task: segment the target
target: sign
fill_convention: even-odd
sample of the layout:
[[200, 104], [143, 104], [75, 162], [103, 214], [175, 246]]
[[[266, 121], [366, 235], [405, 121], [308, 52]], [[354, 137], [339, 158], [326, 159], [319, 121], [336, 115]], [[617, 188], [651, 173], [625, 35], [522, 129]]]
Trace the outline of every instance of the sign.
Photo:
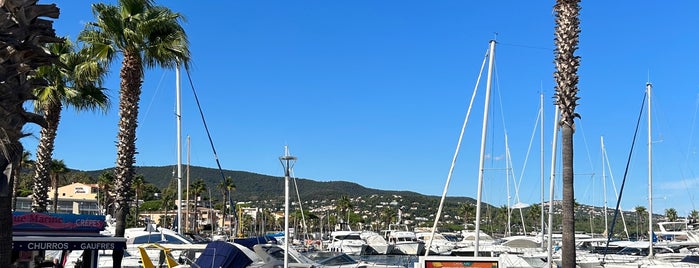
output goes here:
[[13, 212], [13, 231], [17, 231], [58, 232], [83, 232], [98, 233], [106, 228], [105, 215], [89, 215], [42, 213], [20, 212]]
[[450, 261], [425, 261], [425, 268], [498, 268], [498, 261], [466, 261], [462, 262]]
[[419, 265], [416, 267], [425, 268], [500, 268], [498, 258], [486, 257], [473, 257], [451, 256], [428, 256], [424, 257], [419, 257]]
[[14, 236], [12, 245], [14, 250], [24, 251], [41, 250], [101, 250], [126, 249], [126, 239], [122, 237], [100, 236], [71, 237], [49, 236]]
[[41, 250], [84, 250], [88, 249], [93, 250], [102, 250], [125, 249], [126, 245], [125, 241], [121, 242], [108, 241], [96, 242], [86, 242], [72, 241], [68, 242], [46, 241], [13, 241], [12, 246], [14, 250], [24, 251]]

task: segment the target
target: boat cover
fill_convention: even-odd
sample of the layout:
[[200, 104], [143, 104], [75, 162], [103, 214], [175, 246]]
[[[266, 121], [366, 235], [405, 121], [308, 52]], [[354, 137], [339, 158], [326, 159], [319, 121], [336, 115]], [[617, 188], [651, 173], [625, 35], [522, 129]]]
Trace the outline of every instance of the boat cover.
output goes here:
[[209, 243], [205, 249], [195, 262], [198, 267], [211, 267], [232, 268], [245, 267], [251, 264], [252, 260], [244, 253], [234, 245], [223, 241], [214, 241]]

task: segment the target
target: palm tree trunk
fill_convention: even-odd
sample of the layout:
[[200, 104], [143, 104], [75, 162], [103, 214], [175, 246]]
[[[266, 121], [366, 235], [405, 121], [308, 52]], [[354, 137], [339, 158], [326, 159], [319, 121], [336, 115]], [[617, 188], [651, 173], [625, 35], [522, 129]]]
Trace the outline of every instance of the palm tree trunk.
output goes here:
[[[11, 152], [15, 150], [9, 150], [11, 154], [7, 155], [2, 154], [0, 157], [0, 169], [2, 172], [0, 175], [0, 226], [12, 226], [12, 219], [11, 202], [12, 194], [9, 190], [9, 185], [2, 185], [5, 181], [10, 185], [13, 181], [13, 168], [17, 163], [20, 157], [16, 157]], [[12, 247], [12, 228], [0, 228], [0, 255], [0, 267], [10, 267], [11, 263]], [[16, 164], [14, 165], [7, 159], [11, 159]], [[17, 147], [22, 148], [21, 144], [17, 143]], [[19, 151], [22, 152], [21, 148]]]
[[556, 70], [554, 74], [556, 85], [556, 103], [560, 112], [561, 135], [562, 165], [563, 172], [562, 177], [563, 190], [562, 203], [562, 251], [561, 255], [563, 267], [575, 267], [576, 263], [575, 240], [575, 210], [573, 159], [573, 136], [575, 128], [574, 119], [580, 116], [574, 111], [577, 105], [578, 79], [577, 71], [580, 64], [580, 57], [576, 56], [575, 52], [578, 48], [580, 28], [579, 14], [580, 10], [579, 0], [557, 0], [554, 7], [555, 15], [555, 39], [556, 49], [554, 53]]
[[138, 226], [139, 218], [139, 191], [137, 188], [135, 191], [135, 202], [136, 200], [135, 207], [135, 226]]
[[[573, 147], [573, 129], [567, 125], [563, 125], [561, 133], [562, 161], [562, 182], [563, 186], [562, 201], [562, 231], [563, 235], [562, 248], [563, 250], [562, 255], [563, 267], [575, 267], [576, 260], [575, 245], [575, 217], [574, 204], [575, 200], [574, 195]], [[572, 266], [567, 266], [567, 264]]]
[[41, 136], [39, 144], [37, 148], [36, 157], [35, 174], [33, 183], [32, 206], [32, 211], [37, 212], [47, 212], [48, 194], [48, 187], [50, 180], [50, 169], [52, 161], [52, 156], [54, 149], [54, 145], [57, 129], [57, 124], [60, 119], [60, 112], [62, 108], [60, 102], [51, 102], [44, 107], [44, 117], [47, 123], [47, 127], [42, 128], [40, 132]]
[[58, 184], [58, 176], [57, 174], [53, 174], [52, 177], [51, 182], [52, 180], [53, 196], [53, 212], [56, 213], [57, 213], [58, 201], [58, 190], [57, 192]]
[[[135, 172], [134, 167], [136, 150], [135, 146], [139, 104], [142, 81], [142, 64], [140, 55], [132, 53], [128, 51], [124, 51], [124, 57], [120, 74], [120, 105], [119, 110], [120, 116], [118, 137], [117, 156], [115, 171], [115, 213], [116, 220], [115, 237], [124, 237], [126, 222], [129, 211], [130, 189]], [[115, 249], [113, 253], [113, 267], [121, 267], [121, 261], [123, 257], [123, 249]]]
[[12, 191], [11, 210], [14, 211], [16, 210], [17, 199], [18, 193], [19, 175], [21, 172], [22, 163], [20, 159], [20, 163], [17, 165], [13, 166], [12, 177], [11, 179]]

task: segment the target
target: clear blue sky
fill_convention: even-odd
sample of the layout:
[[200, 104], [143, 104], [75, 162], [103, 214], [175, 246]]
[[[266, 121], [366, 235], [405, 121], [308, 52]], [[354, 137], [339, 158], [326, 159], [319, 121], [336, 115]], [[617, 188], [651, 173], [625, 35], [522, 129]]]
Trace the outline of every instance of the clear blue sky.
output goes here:
[[[507, 204], [504, 128], [507, 130], [513, 180], [519, 181], [519, 202], [532, 203], [540, 201], [540, 143], [536, 124], [540, 91], [545, 95], [545, 190], [548, 197], [553, 107], [553, 1], [218, 1], [212, 2], [160, 1], [186, 17], [185, 28], [190, 38], [193, 63], [191, 74], [223, 168], [279, 176], [284, 174], [278, 160], [287, 144], [298, 160], [294, 176], [321, 181], [343, 180], [382, 190], [407, 190], [435, 196], [442, 193], [463, 120], [488, 43], [497, 33], [496, 76], [493, 86], [483, 201], [498, 205]], [[612, 173], [606, 172], [608, 206], [615, 206], [611, 177], [619, 189], [647, 81], [654, 83], [653, 106], [654, 212], [661, 213], [672, 206], [683, 216], [696, 207], [698, 190], [695, 121], [699, 88], [699, 16], [699, 3], [687, 0], [668, 3], [655, 1], [583, 1], [580, 54], [579, 119], [575, 139], [576, 198], [580, 203], [602, 205], [604, 199], [600, 137], [604, 136]], [[54, 156], [76, 170], [94, 170], [115, 166], [118, 111], [119, 61], [115, 62], [106, 84], [113, 99], [112, 109], [105, 114], [65, 110], [59, 129]], [[137, 166], [171, 165], [176, 163], [175, 71], [154, 69], [145, 74], [137, 138]], [[484, 98], [484, 81], [479, 89], [448, 195], [476, 197], [479, 150]], [[183, 75], [183, 135], [191, 137], [191, 165], [211, 167], [217, 166], [188, 83]], [[647, 121], [644, 115], [621, 206], [628, 211], [639, 205], [648, 207]], [[88, 1], [60, 0], [61, 17], [53, 23], [58, 34], [74, 39], [85, 23], [94, 20]], [[24, 129], [35, 134], [22, 140], [27, 150], [34, 152], [38, 139], [39, 126], [28, 126]], [[510, 203], [517, 203], [514, 182], [510, 182]], [[186, 140], [182, 159], [187, 163]], [[560, 188], [556, 186], [556, 199], [560, 199]]]

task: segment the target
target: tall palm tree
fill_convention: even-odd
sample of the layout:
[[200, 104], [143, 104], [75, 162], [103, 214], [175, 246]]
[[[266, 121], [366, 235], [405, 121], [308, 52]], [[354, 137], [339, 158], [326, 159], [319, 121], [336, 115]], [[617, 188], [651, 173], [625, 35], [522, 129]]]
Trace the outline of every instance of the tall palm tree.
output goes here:
[[233, 184], [233, 179], [229, 176], [223, 180], [219, 182], [220, 183], [216, 185], [216, 188], [220, 190], [222, 194], [223, 198], [223, 206], [222, 210], [223, 228], [225, 229], [226, 216], [228, 208], [230, 207], [227, 206], [232, 206], [230, 199], [231, 191], [236, 189], [236, 187], [234, 183]]
[[112, 215], [113, 211], [110, 209], [111, 207], [110, 203], [112, 199], [111, 196], [112, 189], [112, 185], [114, 180], [114, 177], [112, 173], [106, 171], [98, 176], [98, 186], [100, 190], [103, 194], [102, 195], [102, 206], [105, 215]]
[[[541, 211], [542, 207], [538, 204], [534, 204], [530, 206], [527, 214], [527, 218], [529, 218], [534, 226], [535, 226], [539, 223], [541, 215]], [[543, 227], [542, 230], [543, 232]]]
[[579, 43], [580, 23], [579, 17], [580, 9], [579, 0], [557, 0], [554, 6], [555, 20], [555, 44], [554, 59], [556, 70], [554, 71], [556, 104], [560, 112], [562, 172], [562, 184], [563, 189], [562, 200], [562, 267], [574, 267], [576, 263], [575, 247], [574, 186], [573, 155], [573, 136], [575, 129], [574, 119], [580, 116], [575, 111], [579, 97], [577, 95], [579, 78], [577, 73], [580, 63], [580, 57], [575, 55]]
[[639, 222], [643, 222], [643, 220], [642, 216], [643, 216], [647, 215], [647, 211], [645, 207], [643, 206], [636, 206], [635, 208], [635, 212], [637, 216], [636, 228], [636, 232], [637, 240], [640, 233], [639, 232]]
[[346, 212], [347, 214], [347, 219], [346, 224], [350, 224], [349, 220], [350, 211], [352, 207], [351, 201], [347, 195], [342, 195], [338, 201], [337, 202], [337, 207], [340, 211], [341, 212]]
[[[96, 22], [89, 22], [79, 36], [79, 40], [86, 43], [93, 54], [110, 63], [120, 54], [122, 58], [120, 77], [119, 132], [117, 136], [117, 157], [115, 171], [116, 201], [116, 221], [115, 236], [123, 238], [128, 212], [128, 204], [131, 197], [129, 191], [135, 172], [134, 168], [136, 149], [136, 130], [138, 123], [138, 112], [144, 69], [156, 67], [173, 68], [183, 64], [185, 68], [189, 68], [190, 55], [187, 36], [184, 29], [180, 24], [183, 19], [182, 15], [162, 6], [156, 6], [152, 0], [118, 0], [116, 5], [98, 3], [91, 5]], [[124, 251], [119, 249], [114, 251], [114, 267], [120, 267]]]
[[[36, 68], [56, 63], [55, 57], [41, 47], [46, 44], [62, 42], [55, 34], [51, 21], [44, 18], [56, 19], [59, 15], [59, 10], [55, 4], [49, 5], [39, 4], [35, 1], [29, 0], [5, 0], [0, 2], [0, 29], [21, 29], [16, 31], [4, 30], [0, 40], [0, 72], [0, 128], [0, 185], [0, 227], [12, 226], [12, 216], [11, 205], [12, 193], [10, 188], [14, 180], [14, 166], [19, 165], [24, 149], [19, 139], [28, 135], [21, 130], [28, 123], [33, 123], [45, 127], [46, 123], [40, 115], [26, 111], [24, 104], [33, 99], [33, 89], [41, 85], [40, 81], [33, 79]], [[12, 228], [0, 228], [0, 267], [10, 267], [12, 258]]]
[[37, 76], [47, 81], [47, 86], [36, 88], [34, 94], [38, 97], [34, 102], [35, 111], [42, 114], [48, 126], [40, 130], [40, 140], [36, 152], [36, 163], [32, 199], [32, 210], [36, 212], [46, 212], [47, 191], [56, 135], [64, 106], [70, 106], [79, 111], [84, 110], [99, 110], [106, 111], [109, 105], [109, 101], [105, 88], [101, 87], [103, 79], [107, 71], [103, 64], [87, 54], [86, 51], [77, 48], [68, 39], [64, 43], [50, 44], [46, 47], [53, 54], [58, 55], [61, 64], [41, 67], [37, 71]]
[[464, 217], [464, 225], [467, 226], [472, 216], [475, 216], [476, 206], [472, 203], [464, 203], [459, 207], [459, 211]]
[[22, 156], [18, 165], [12, 167], [16, 169], [13, 172], [13, 177], [14, 177], [12, 185], [12, 202], [11, 207], [12, 211], [16, 211], [16, 207], [17, 201], [19, 183], [21, 176], [20, 177], [22, 168], [27, 168], [33, 165], [35, 162], [30, 159], [31, 153], [28, 151], [23, 151]]
[[668, 221], [676, 221], [678, 217], [678, 213], [676, 209], [672, 208], [669, 208], [665, 210], [665, 214]]
[[205, 182], [200, 178], [196, 180], [195, 180], [191, 186], [190, 184], [190, 190], [193, 194], [194, 198], [194, 233], [198, 233], [199, 228], [198, 227], [198, 215], [197, 203], [202, 194], [207, 191], [207, 187]]
[[132, 188], [135, 194], [135, 216], [134, 218], [135, 224], [137, 227], [139, 220], [139, 197], [142, 193], [145, 182], [144, 175], [140, 174], [134, 177], [132, 184]]
[[49, 171], [50, 179], [54, 194], [53, 199], [53, 212], [57, 214], [58, 202], [58, 188], [60, 177], [67, 173], [68, 169], [63, 160], [52, 160]]
[[690, 224], [691, 223], [696, 223], [698, 218], [699, 218], [699, 210], [693, 209], [689, 214], [689, 218], [691, 218]]

